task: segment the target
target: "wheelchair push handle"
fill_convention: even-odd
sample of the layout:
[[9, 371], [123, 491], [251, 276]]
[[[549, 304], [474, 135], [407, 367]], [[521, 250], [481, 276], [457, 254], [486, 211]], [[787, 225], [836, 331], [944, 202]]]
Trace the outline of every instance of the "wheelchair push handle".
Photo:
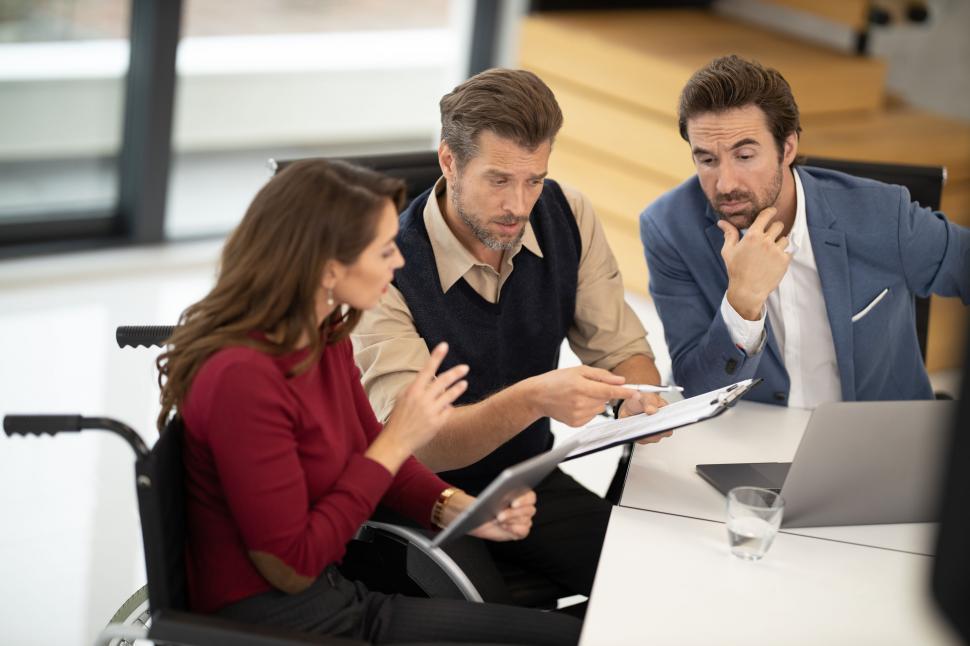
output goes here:
[[53, 435], [64, 432], [78, 432], [82, 430], [102, 430], [111, 432], [119, 436], [127, 442], [139, 458], [147, 457], [149, 451], [143, 440], [132, 428], [117, 420], [105, 417], [86, 417], [79, 415], [42, 415], [13, 414], [3, 416], [3, 429], [8, 436], [21, 435], [41, 435], [46, 434]]
[[172, 334], [175, 326], [167, 325], [133, 325], [131, 326], [119, 326], [116, 330], [116, 341], [119, 348], [144, 346], [145, 347], [161, 347]]
[[5, 415], [3, 422], [3, 427], [7, 435], [26, 435], [30, 434], [37, 435], [47, 434], [52, 435], [62, 432], [79, 432], [82, 428], [82, 415]]

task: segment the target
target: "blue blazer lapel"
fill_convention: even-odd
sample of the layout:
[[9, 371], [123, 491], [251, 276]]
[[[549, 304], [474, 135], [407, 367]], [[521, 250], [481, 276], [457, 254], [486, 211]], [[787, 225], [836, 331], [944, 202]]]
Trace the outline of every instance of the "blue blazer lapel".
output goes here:
[[[727, 284], [727, 274], [721, 253], [724, 241], [723, 233], [716, 225], [716, 218], [714, 223], [710, 224], [705, 230], [705, 233], [711, 248], [722, 270], [721, 281], [725, 287]], [[710, 207], [708, 205], [708, 213], [713, 217], [710, 211]]]
[[[724, 242], [723, 232], [716, 226], [717, 216], [708, 204], [706, 211], [706, 216], [713, 223], [705, 229], [705, 233], [712, 250], [718, 260], [718, 263], [722, 270], [721, 283], [721, 290], [722, 294], [726, 290], [728, 281], [726, 267], [724, 264], [721, 252]], [[766, 323], [767, 343], [769, 350], [773, 355], [779, 366], [785, 371], [783, 358], [779, 350], [770, 322], [766, 318]], [[716, 303], [715, 309], [720, 306], [720, 303]]]
[[822, 196], [814, 178], [808, 172], [799, 172], [805, 196], [808, 230], [825, 301], [840, 375], [843, 400], [855, 401], [855, 388], [851, 310], [850, 278], [848, 256], [844, 233], [833, 228], [837, 220]]

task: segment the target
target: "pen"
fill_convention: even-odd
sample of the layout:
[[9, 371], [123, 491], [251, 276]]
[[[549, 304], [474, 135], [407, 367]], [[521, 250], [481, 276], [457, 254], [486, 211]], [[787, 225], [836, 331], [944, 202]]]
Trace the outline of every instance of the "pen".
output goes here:
[[[660, 386], [648, 384], [624, 384], [620, 386], [641, 392], [659, 393], [664, 392], [683, 392], [683, 387], [672, 385]], [[612, 407], [608, 402], [600, 415], [613, 418], [614, 416]]]
[[672, 385], [661, 385], [661, 386], [646, 384], [624, 384], [620, 387], [627, 388], [641, 392], [657, 393], [668, 392], [683, 392], [683, 387]]

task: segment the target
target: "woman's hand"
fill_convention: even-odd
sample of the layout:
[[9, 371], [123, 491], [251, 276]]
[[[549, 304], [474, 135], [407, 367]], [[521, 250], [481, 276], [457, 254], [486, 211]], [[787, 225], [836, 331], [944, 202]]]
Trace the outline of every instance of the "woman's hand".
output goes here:
[[402, 391], [384, 428], [365, 454], [388, 468], [394, 474], [406, 458], [433, 438], [447, 421], [452, 411], [452, 403], [467, 389], [467, 382], [463, 379], [469, 371], [468, 365], [458, 365], [439, 375], [435, 375], [448, 351], [447, 343], [441, 342], [432, 352], [428, 361], [409, 386]]
[[[529, 491], [512, 500], [509, 507], [500, 512], [495, 519], [483, 524], [471, 531], [470, 535], [480, 538], [500, 542], [518, 540], [526, 537], [530, 532], [533, 518], [536, 512], [536, 496], [533, 491]], [[463, 492], [459, 491], [450, 498], [442, 511], [442, 520], [445, 527], [449, 524], [466, 508], [475, 502], [475, 498]]]

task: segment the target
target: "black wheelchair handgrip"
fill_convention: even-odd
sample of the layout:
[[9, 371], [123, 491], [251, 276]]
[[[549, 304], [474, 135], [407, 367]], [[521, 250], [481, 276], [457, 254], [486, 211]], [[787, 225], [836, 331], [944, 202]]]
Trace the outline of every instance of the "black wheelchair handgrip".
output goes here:
[[52, 435], [62, 432], [77, 432], [82, 430], [82, 423], [83, 417], [79, 415], [22, 415], [13, 414], [4, 416], [3, 427], [7, 435], [48, 434]]
[[137, 347], [141, 346], [150, 347], [154, 346], [161, 347], [168, 338], [172, 335], [175, 326], [167, 325], [137, 325], [135, 326], [119, 326], [116, 330], [116, 342], [120, 348], [129, 347]]

